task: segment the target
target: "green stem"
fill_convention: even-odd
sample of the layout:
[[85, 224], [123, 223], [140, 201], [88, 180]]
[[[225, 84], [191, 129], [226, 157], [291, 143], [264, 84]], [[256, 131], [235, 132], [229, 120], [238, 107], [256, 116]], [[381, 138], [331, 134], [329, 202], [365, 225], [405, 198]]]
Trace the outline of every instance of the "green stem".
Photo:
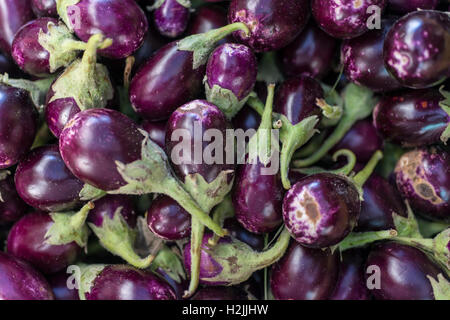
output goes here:
[[133, 246], [127, 241], [123, 241], [116, 245], [114, 249], [113, 253], [119, 256], [127, 262], [135, 267], [140, 269], [144, 269], [148, 268], [151, 264], [155, 257], [151, 254], [144, 258], [141, 258], [134, 250]]
[[344, 69], [344, 65], [342, 65], [339, 70], [339, 74], [333, 86], [326, 94], [327, 97], [335, 91], [343, 75]]
[[450, 227], [450, 223], [439, 222], [429, 221], [421, 219], [417, 219], [420, 231], [421, 234], [426, 238], [432, 237], [437, 234]]
[[103, 40], [103, 34], [96, 34], [91, 36], [86, 45], [85, 51], [82, 58], [82, 74], [87, 78], [93, 78], [96, 69], [97, 57], [97, 50], [106, 48], [112, 44], [112, 39], [107, 39]]
[[79, 229], [82, 228], [85, 223], [90, 211], [94, 208], [94, 204], [93, 202], [89, 202], [81, 208], [80, 211], [73, 215], [70, 221], [71, 226], [75, 229]]
[[335, 152], [332, 157], [333, 161], [337, 161], [340, 156], [345, 156], [347, 160], [347, 164], [341, 168], [339, 169], [329, 171], [330, 173], [346, 175], [347, 176], [351, 173], [354, 168], [356, 164], [356, 159], [357, 161], [355, 154], [350, 150], [346, 149], [342, 149]]
[[[269, 84], [267, 88], [268, 93], [265, 108], [262, 117], [260, 125], [257, 132], [258, 142], [258, 148], [259, 150], [258, 155], [262, 163], [267, 163], [270, 159], [271, 153], [271, 141], [272, 119], [272, 115], [275, 84]], [[265, 141], [262, 141], [262, 138], [265, 138]]]
[[351, 233], [341, 242], [337, 245], [341, 252], [349, 249], [354, 248], [361, 247], [376, 241], [391, 239], [395, 238], [397, 235], [397, 231], [393, 229], [388, 230], [369, 232], [364, 232], [356, 233], [358, 232]]
[[258, 65], [257, 81], [264, 82], [267, 84], [274, 83], [274, 84], [281, 83], [284, 79], [282, 74], [278, 67], [276, 56], [276, 52], [265, 52], [262, 56]]
[[264, 105], [256, 95], [256, 93], [253, 93], [253, 95], [249, 97], [248, 101], [247, 99], [247, 104], [253, 109], [261, 116], [263, 115], [265, 106]]
[[255, 270], [259, 270], [267, 267], [271, 265], [280, 259], [284, 254], [288, 247], [291, 236], [288, 230], [284, 228], [279, 237], [275, 243], [271, 248], [266, 250], [263, 252], [255, 252], [254, 257], [250, 259], [249, 263], [255, 267]]
[[310, 142], [294, 153], [293, 159], [297, 159], [304, 158], [309, 156], [312, 154], [320, 147], [327, 136], [328, 133], [327, 130], [321, 130], [321, 132], [320, 133], [315, 135], [310, 141]]
[[184, 293], [183, 298], [188, 298], [194, 294], [198, 287], [200, 275], [200, 268], [201, 252], [202, 242], [205, 230], [204, 226], [197, 218], [193, 217], [191, 223], [191, 237], [190, 241], [191, 267], [191, 277], [189, 286], [188, 290]]
[[[232, 195], [228, 194], [221, 203], [215, 207], [212, 215], [213, 217], [213, 221], [220, 226], [223, 226], [225, 220], [234, 216], [235, 212], [233, 206], [231, 196]], [[220, 238], [217, 234], [215, 234], [208, 240], [208, 245], [212, 247], [216, 245], [217, 245], [218, 242]]]
[[250, 35], [250, 31], [247, 26], [243, 23], [239, 22], [236, 22], [214, 30], [212, 30], [204, 34], [206, 38], [207, 37], [211, 37], [209, 38], [215, 43], [216, 43], [234, 32], [239, 31], [243, 31], [245, 37], [249, 37]]
[[364, 168], [364, 169], [357, 173], [353, 180], [357, 186], [362, 187], [367, 180], [372, 174], [379, 161], [383, 158], [383, 154], [380, 150], [376, 151], [367, 164]]

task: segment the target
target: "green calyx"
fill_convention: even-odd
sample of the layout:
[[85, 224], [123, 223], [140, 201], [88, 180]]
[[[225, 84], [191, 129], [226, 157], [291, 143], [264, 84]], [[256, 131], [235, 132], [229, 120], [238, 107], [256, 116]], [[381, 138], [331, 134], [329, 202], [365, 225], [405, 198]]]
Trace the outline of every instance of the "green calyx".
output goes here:
[[149, 267], [155, 257], [151, 254], [144, 258], [142, 258], [134, 251], [134, 245], [137, 234], [136, 230], [130, 227], [121, 215], [122, 208], [118, 208], [114, 214], [112, 219], [107, 215], [103, 217], [103, 221], [101, 226], [97, 226], [91, 223], [87, 223], [97, 237], [104, 248], [113, 254], [119, 256], [131, 265], [137, 268], [144, 269]]
[[112, 99], [114, 95], [114, 89], [110, 80], [108, 70], [104, 65], [97, 63], [97, 49], [108, 47], [113, 42], [109, 39], [103, 40], [102, 34], [96, 34], [91, 37], [88, 42], [82, 58], [75, 61], [62, 73], [52, 86], [54, 94], [50, 101], [51, 102], [58, 99], [69, 98], [73, 98], [81, 110], [93, 108], [102, 108], [106, 106], [108, 101]]
[[56, 76], [51, 76], [47, 78], [32, 81], [23, 79], [11, 79], [7, 73], [3, 74], [0, 74], [0, 83], [2, 83], [13, 87], [22, 89], [28, 91], [31, 99], [33, 103], [39, 111], [43, 110], [47, 93]]
[[[229, 193], [220, 204], [217, 205], [213, 210], [212, 215], [213, 219], [218, 225], [223, 226], [224, 222], [226, 219], [234, 217], [235, 213], [234, 208], [232, 203], [231, 194]], [[216, 245], [218, 242], [220, 238], [216, 235], [214, 234], [208, 241], [208, 245], [212, 247]]]
[[420, 232], [425, 238], [429, 238], [432, 237], [448, 228], [450, 228], [450, 223], [446, 222], [442, 222], [430, 221], [418, 218], [417, 221]]
[[[68, 16], [68, 7], [75, 5], [81, 1], [82, 0], [56, 0], [57, 11], [59, 16], [66, 25], [72, 32], [73, 30], [73, 25]], [[81, 21], [73, 21], [76, 23], [81, 23]]]
[[342, 117], [334, 131], [314, 154], [304, 159], [295, 160], [293, 163], [294, 167], [300, 168], [312, 165], [318, 161], [324, 156], [338, 143], [357, 121], [361, 120], [370, 115], [377, 102], [373, 92], [367, 88], [358, 86], [354, 84], [349, 84], [344, 90], [344, 108]]
[[189, 51], [193, 52], [193, 70], [198, 68], [206, 63], [209, 56], [215, 47], [218, 41], [219, 41], [235, 31], [242, 31], [246, 36], [250, 36], [250, 31], [246, 25], [240, 22], [237, 22], [232, 24], [200, 34], [191, 35], [179, 41], [178, 42], [178, 49], [184, 51]]
[[[320, 124], [321, 127], [335, 127], [342, 117], [344, 105], [344, 102], [342, 98], [339, 94], [335, 89], [335, 87], [331, 87], [321, 82], [322, 89], [326, 92], [324, 101], [326, 103], [324, 112], [324, 116]], [[321, 104], [323, 102], [318, 102]]]
[[419, 226], [417, 221], [408, 202], [405, 202], [407, 210], [407, 217], [404, 217], [394, 212], [393, 215], [393, 220], [394, 224], [399, 236], [402, 237], [423, 238], [423, 237], [419, 229]]
[[94, 204], [90, 201], [77, 212], [54, 212], [50, 213], [53, 223], [45, 235], [45, 242], [51, 245], [63, 245], [68, 243], [75, 242], [82, 248], [86, 247], [89, 234], [89, 230], [86, 225], [85, 222], [90, 210], [94, 208]]
[[188, 212], [194, 217], [198, 218], [205, 226], [220, 236], [225, 236], [226, 232], [211, 219], [206, 211], [202, 209], [192, 197], [184, 188], [179, 180], [174, 177], [167, 156], [159, 146], [149, 138], [148, 133], [143, 130], [139, 130], [144, 136], [142, 144], [141, 155], [141, 159], [128, 164], [124, 164], [116, 160], [117, 169], [121, 176], [128, 184], [116, 190], [107, 192], [111, 194], [126, 194], [141, 195], [151, 193], [159, 193], [167, 195], [176, 201]]
[[[450, 92], [444, 90], [444, 86], [443, 86], [441, 87], [440, 88], [440, 92], [444, 97], [445, 99], [439, 103], [440, 107], [450, 116]], [[441, 140], [445, 145], [450, 137], [450, 120], [448, 124], [441, 136]]]
[[[163, 5], [166, 0], [156, 0], [154, 4], [152, 6], [148, 6], [145, 8], [149, 11], [153, 11], [157, 9]], [[191, 4], [190, 0], [176, 0], [176, 2], [180, 4], [182, 6], [189, 9], [190, 7], [191, 9]]]
[[80, 270], [79, 280], [77, 278], [78, 287], [78, 291], [80, 300], [86, 300], [86, 293], [89, 293], [94, 283], [94, 281], [107, 265], [103, 264], [96, 264], [90, 265], [80, 264], [76, 266], [78, 266]]
[[207, 101], [215, 105], [224, 113], [228, 120], [230, 120], [240, 111], [247, 101], [250, 95], [244, 98], [240, 102], [231, 90], [223, 88], [218, 85], [214, 85], [211, 89], [207, 81], [207, 77], [205, 76], [204, 82]]
[[435, 279], [429, 275], [426, 276], [429, 280], [433, 289], [433, 294], [435, 298], [435, 300], [442, 300], [449, 301], [450, 299], [450, 283], [442, 274], [438, 274], [436, 279]]
[[79, 194], [80, 200], [85, 201], [94, 201], [99, 199], [105, 195], [106, 195], [106, 192], [97, 188], [94, 187], [88, 184], [84, 184], [83, 188], [82, 189]]
[[183, 264], [180, 258], [176, 253], [166, 246], [163, 246], [159, 251], [150, 267], [151, 271], [155, 272], [159, 269], [163, 270], [172, 279], [177, 283], [181, 283], [181, 281], [186, 279], [186, 276]]

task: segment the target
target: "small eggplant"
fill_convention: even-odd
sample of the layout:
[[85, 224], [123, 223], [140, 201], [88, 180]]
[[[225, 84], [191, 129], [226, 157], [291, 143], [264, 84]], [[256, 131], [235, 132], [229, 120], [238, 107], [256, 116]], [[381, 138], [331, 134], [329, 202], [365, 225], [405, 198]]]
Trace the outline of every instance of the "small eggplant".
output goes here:
[[54, 300], [54, 296], [51, 288], [49, 284], [42, 275], [26, 262], [9, 254], [0, 251], [0, 300]]
[[57, 144], [34, 149], [28, 154], [21, 161], [17, 167], [15, 175], [15, 182], [17, 190], [21, 198], [31, 206], [40, 210], [47, 211], [63, 211], [74, 207], [80, 204], [79, 193], [83, 187], [83, 183], [73, 175], [65, 165], [59, 152]]
[[0, 171], [0, 225], [3, 225], [15, 222], [21, 218], [27, 211], [28, 207], [25, 203], [19, 196], [16, 190], [13, 177], [9, 177], [9, 172]]
[[81, 267], [80, 286], [79, 291], [80, 300], [175, 300], [176, 298], [172, 288], [164, 281], [160, 279], [155, 275], [149, 272], [140, 270], [128, 265], [90, 265]]
[[228, 43], [220, 46], [213, 51], [209, 58], [206, 70], [205, 85], [206, 97], [208, 101], [214, 104], [230, 119], [234, 117], [246, 102], [256, 82], [257, 72], [257, 63], [255, 55], [247, 46], [239, 44]]
[[233, 126], [235, 130], [241, 129], [245, 132], [250, 129], [255, 131], [256, 132], [261, 121], [261, 117], [258, 112], [249, 107], [244, 106], [236, 115], [232, 120]]
[[447, 13], [443, 12], [427, 10], [419, 10], [411, 13], [403, 17], [396, 22], [389, 31], [385, 39], [384, 46], [384, 61], [387, 69], [403, 86], [415, 89], [428, 88], [436, 85], [444, 81], [450, 74], [450, 17]]
[[142, 45], [146, 33], [148, 29], [148, 21], [143, 11], [134, 0], [56, 0], [58, 13], [69, 29], [73, 31], [77, 37], [86, 42], [95, 34], [101, 33], [106, 38], [112, 39], [112, 45], [99, 51], [101, 55], [113, 59], [122, 59], [131, 55]]
[[293, 242], [287, 252], [280, 261], [273, 266], [271, 276], [271, 289], [275, 299], [280, 300], [324, 300], [329, 298], [333, 292], [337, 282], [339, 270], [339, 257], [328, 248], [324, 249], [314, 249], [305, 247], [295, 242]]
[[[363, 34], [369, 30], [368, 24], [372, 15], [377, 13], [380, 14], [387, 4], [387, 0], [360, 0], [356, 1], [352, 0], [312, 0], [311, 5], [313, 16], [320, 27], [327, 33], [336, 38], [345, 39], [349, 39], [357, 37]], [[371, 10], [375, 5], [378, 11]]]
[[190, 11], [190, 1], [180, 0], [158, 0], [152, 8], [156, 11], [154, 11], [154, 22], [156, 27], [160, 33], [164, 36], [171, 38], [176, 38], [183, 34], [187, 27], [189, 21]]
[[408, 200], [413, 210], [419, 214], [431, 220], [444, 221], [450, 221], [450, 155], [448, 152], [434, 148], [428, 149], [417, 149], [404, 154], [399, 160], [395, 169], [395, 174], [397, 187], [403, 197]]
[[31, 3], [32, 9], [34, 13], [37, 17], [58, 17], [58, 15], [56, 5], [56, 0], [31, 0]]

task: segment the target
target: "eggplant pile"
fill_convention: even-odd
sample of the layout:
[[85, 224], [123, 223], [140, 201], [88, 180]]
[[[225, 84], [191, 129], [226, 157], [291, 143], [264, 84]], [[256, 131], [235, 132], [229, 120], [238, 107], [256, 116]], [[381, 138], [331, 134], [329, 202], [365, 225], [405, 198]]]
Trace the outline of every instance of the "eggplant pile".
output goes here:
[[0, 300], [450, 300], [450, 33], [450, 7], [438, 0], [204, 0], [1, 0], [0, 5], [0, 235]]

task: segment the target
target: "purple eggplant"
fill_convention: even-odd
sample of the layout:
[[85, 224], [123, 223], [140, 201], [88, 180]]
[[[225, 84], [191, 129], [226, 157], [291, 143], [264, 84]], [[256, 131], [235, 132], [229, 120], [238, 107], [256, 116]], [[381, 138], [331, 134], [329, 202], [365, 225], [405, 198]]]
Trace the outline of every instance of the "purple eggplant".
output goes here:
[[256, 82], [257, 70], [257, 63], [255, 55], [247, 46], [239, 44], [228, 43], [220, 46], [213, 51], [208, 60], [206, 71], [205, 85], [206, 97], [208, 101], [216, 105], [229, 119], [233, 118], [236, 114], [245, 104]]
[[10, 57], [0, 52], [0, 74], [4, 74], [6, 73], [10, 76], [16, 78], [22, 78], [24, 75], [16, 65]]
[[209, 301], [218, 300], [248, 300], [247, 294], [241, 289], [237, 287], [221, 287], [217, 286], [215, 287], [211, 286], [213, 287], [208, 287], [200, 288], [196, 293], [190, 300], [211, 300]]
[[404, 14], [421, 9], [422, 10], [433, 10], [438, 6], [439, 2], [439, 0], [388, 0], [389, 8], [391, 10], [401, 14]]
[[447, 127], [450, 123], [450, 115], [439, 105], [444, 98], [437, 89], [428, 89], [426, 90], [412, 90], [382, 97], [373, 112], [373, 119], [374, 125], [383, 138], [406, 147], [413, 147], [424, 146], [437, 143], [441, 140], [445, 141], [448, 137], [444, 133]]
[[304, 247], [297, 243], [293, 242], [287, 252], [280, 261], [273, 266], [271, 276], [271, 290], [276, 300], [324, 300], [330, 297], [336, 285], [339, 271], [339, 259], [337, 253], [333, 254], [329, 248], [323, 249], [315, 249]]
[[53, 300], [54, 298], [51, 287], [44, 277], [30, 265], [24, 261], [4, 252], [0, 252], [0, 296], [1, 300]]
[[189, 101], [196, 98], [200, 94], [202, 86], [202, 82], [205, 72], [204, 65], [192, 71], [193, 63], [193, 56], [191, 52], [178, 50], [176, 41], [168, 44], [159, 50], [151, 57], [147, 63], [143, 65], [133, 78], [130, 85], [130, 100], [135, 111], [142, 117], [151, 121], [163, 120], [168, 118], [176, 108]]
[[120, 213], [125, 221], [131, 228], [136, 228], [137, 218], [134, 207], [134, 201], [131, 196], [123, 195], [107, 195], [94, 202], [95, 207], [91, 210], [88, 216], [87, 221], [98, 227], [102, 226], [104, 222], [104, 219], [113, 219], [118, 209], [120, 209]]
[[15, 175], [15, 182], [17, 190], [21, 198], [31, 206], [40, 210], [47, 211], [61, 211], [73, 208], [80, 203], [79, 194], [84, 184], [73, 175], [65, 165], [59, 152], [57, 144], [34, 149], [22, 159], [17, 167]]
[[332, 294], [329, 298], [331, 300], [371, 300], [370, 292], [366, 286], [365, 275], [365, 262], [367, 254], [361, 249], [354, 249], [352, 250], [348, 250], [342, 253], [341, 260], [339, 264], [339, 273], [336, 286]]
[[450, 74], [450, 17], [447, 13], [436, 11], [424, 10], [410, 13], [397, 21], [388, 32], [384, 44], [384, 61], [387, 69], [403, 86], [417, 89], [431, 87], [445, 80]]
[[24, 216], [18, 221], [14, 225], [11, 229], [7, 241], [7, 251], [17, 257], [26, 260], [41, 271], [46, 274], [54, 273], [62, 270], [76, 261], [81, 252], [81, 248], [77, 243], [73, 242], [62, 245], [53, 245], [48, 243], [46, 239], [46, 235], [53, 223], [51, 216], [47, 213], [41, 212], [34, 212]]
[[332, 62], [335, 55], [335, 50], [337, 47], [337, 40], [327, 34], [317, 27], [314, 23], [310, 22], [306, 29], [290, 44], [284, 48], [279, 53], [282, 71], [286, 76], [291, 77], [297, 76], [303, 74], [319, 79], [325, 77], [330, 70]]
[[56, 4], [56, 0], [31, 0], [31, 3], [34, 14], [39, 17], [58, 17], [57, 9]]
[[79, 292], [81, 300], [174, 300], [176, 297], [171, 287], [165, 282], [152, 273], [140, 270], [128, 265], [92, 265], [90, 266], [82, 267], [82, 272], [81, 277], [86, 279], [81, 285]]
[[38, 113], [30, 97], [29, 93], [22, 89], [0, 84], [0, 169], [8, 168], [16, 164], [28, 151], [31, 147], [37, 131]]
[[150, 139], [151, 139], [155, 142], [163, 149], [165, 148], [165, 144], [166, 128], [167, 123], [165, 121], [157, 122], [153, 122], [145, 120], [141, 125], [144, 130], [149, 134]]
[[245, 243], [257, 251], [262, 251], [264, 248], [264, 237], [248, 231], [247, 229], [243, 228], [237, 220], [233, 218], [229, 218], [224, 221], [224, 228], [228, 231], [230, 236], [239, 240]]
[[70, 276], [65, 270], [54, 274], [47, 276], [48, 281], [51, 287], [56, 300], [79, 300], [79, 296], [77, 288], [69, 289], [68, 285], [68, 281]]
[[393, 18], [381, 20], [382, 30], [372, 30], [366, 33], [362, 36], [344, 41], [341, 48], [341, 59], [344, 66], [344, 71], [347, 78], [351, 81], [359, 85], [365, 86], [376, 92], [384, 92], [393, 91], [401, 88], [400, 83], [388, 73], [385, 67], [383, 57], [383, 44], [387, 33], [395, 21]]
[[[248, 245], [238, 240], [227, 237], [221, 238], [217, 244], [212, 248], [208, 247], [208, 241], [212, 235], [206, 233], [203, 238], [201, 250], [200, 273], [200, 283], [210, 285], [222, 285], [229, 286], [238, 284], [248, 280], [253, 273], [273, 264], [281, 258], [285, 252], [289, 244], [290, 236], [288, 232], [284, 229], [272, 247], [264, 251], [260, 252], [255, 251]], [[184, 260], [185, 266], [188, 271], [191, 269], [191, 258], [190, 254], [191, 242], [184, 249]]]
[[[311, 5], [313, 16], [320, 27], [328, 34], [336, 38], [345, 39], [349, 39], [357, 37], [363, 34], [369, 30], [368, 24], [372, 15], [381, 12], [387, 4], [387, 0], [362, 0], [358, 1], [350, 0], [312, 0]], [[375, 5], [377, 10], [371, 10]]]
[[403, 197], [408, 200], [413, 210], [419, 214], [431, 220], [446, 221], [450, 221], [450, 154], [443, 150], [439, 150], [434, 147], [429, 149], [419, 149], [411, 151], [403, 155], [398, 162], [395, 171], [397, 187]]
[[391, 229], [395, 229], [395, 226], [393, 218], [394, 213], [403, 217], [407, 216], [406, 208], [397, 189], [390, 184], [386, 179], [376, 174], [372, 174], [372, 175], [363, 186], [363, 194], [364, 200], [362, 204], [360, 215], [356, 227], [354, 231], [362, 232], [371, 231], [378, 231]]
[[286, 227], [300, 244], [315, 248], [322, 248], [335, 245], [342, 241], [356, 226], [361, 210], [361, 188], [370, 176], [378, 162], [382, 157], [382, 153], [377, 151], [365, 167], [352, 179], [337, 174], [327, 173], [312, 174], [302, 179], [293, 186], [286, 194], [283, 201], [283, 217]]
[[11, 54], [11, 45], [15, 34], [20, 28], [34, 17], [31, 7], [31, 1], [29, 0], [22, 1], [12, 0], [6, 0], [1, 3], [0, 9], [0, 15], [2, 22], [0, 29], [0, 49], [6, 54]]
[[74, 32], [77, 37], [86, 42], [95, 34], [101, 33], [104, 37], [112, 39], [113, 43], [107, 48], [100, 50], [100, 55], [113, 59], [120, 59], [125, 58], [131, 55], [142, 45], [146, 33], [148, 29], [148, 21], [143, 11], [134, 0], [83, 0], [75, 1], [57, 0], [58, 13], [67, 26]]
[[75, 61], [54, 81], [47, 93], [46, 100], [45, 119], [50, 130], [58, 139], [65, 125], [72, 119], [75, 114], [83, 110], [94, 108], [105, 108], [114, 97], [114, 89], [110, 80], [108, 71], [104, 65], [97, 63], [97, 52], [98, 48], [110, 46], [111, 42], [110, 39], [103, 40], [102, 35], [94, 35], [88, 42], [82, 58]]
[[233, 23], [240, 22], [246, 24], [250, 30], [250, 36], [246, 36], [241, 32], [235, 32], [234, 35], [240, 42], [249, 46], [257, 52], [277, 50], [284, 47], [294, 40], [297, 35], [301, 32], [306, 25], [309, 17], [309, 8], [308, 1], [304, 0], [285, 0], [281, 1], [273, 0], [232, 0], [228, 12], [228, 17], [229, 23]]
[[174, 200], [167, 196], [162, 195], [153, 200], [151, 205], [147, 213], [147, 221], [149, 229], [160, 238], [171, 241], [183, 239], [190, 236], [191, 230], [191, 218], [188, 212], [187, 212]]
[[355, 155], [359, 163], [364, 163], [369, 161], [374, 152], [383, 148], [383, 141], [379, 135], [377, 131], [373, 125], [370, 120], [362, 120], [355, 123], [353, 127], [347, 132], [340, 142], [335, 145], [331, 151], [333, 153], [339, 150], [343, 149], [347, 149], [352, 151]]
[[[436, 279], [438, 275], [443, 272], [436, 264], [429, 259], [425, 253], [413, 247], [393, 242], [377, 244], [371, 251], [366, 263], [366, 268], [371, 267], [375, 267], [379, 268], [379, 287], [375, 288], [370, 291], [376, 299], [385, 300], [434, 300], [433, 288], [429, 277]], [[370, 282], [370, 273], [366, 273], [367, 281]]]
[[289, 189], [290, 185], [287, 176], [288, 168], [294, 152], [309, 139], [305, 140], [305, 134], [294, 129], [299, 126], [301, 131], [305, 130], [300, 126], [304, 121], [308, 121], [308, 139], [314, 134], [314, 130], [322, 116], [322, 112], [318, 105], [318, 100], [323, 100], [324, 96], [324, 92], [319, 82], [308, 76], [303, 75], [298, 77], [286, 80], [277, 91], [274, 106], [274, 111], [283, 115], [293, 128], [291, 129], [287, 126], [283, 124], [280, 130], [284, 130], [283, 127], [288, 131], [284, 139], [281, 131], [280, 136], [283, 146], [281, 153], [280, 165], [281, 177], [285, 189]]
[[164, 0], [160, 3], [162, 1], [157, 1], [156, 4], [160, 6], [154, 6], [151, 8], [155, 9], [154, 14], [154, 22], [156, 27], [160, 33], [164, 36], [171, 38], [176, 38], [183, 34], [187, 27], [189, 21], [190, 11], [190, 6], [186, 6], [182, 1], [176, 0]]
[[248, 130], [257, 130], [261, 120], [261, 117], [258, 112], [249, 107], [244, 106], [236, 115], [232, 120], [233, 126], [235, 130], [241, 129], [245, 132]]
[[15, 222], [21, 218], [27, 211], [28, 207], [25, 203], [19, 196], [16, 190], [14, 182], [13, 177], [9, 177], [7, 172], [0, 172], [0, 225], [3, 225]]

